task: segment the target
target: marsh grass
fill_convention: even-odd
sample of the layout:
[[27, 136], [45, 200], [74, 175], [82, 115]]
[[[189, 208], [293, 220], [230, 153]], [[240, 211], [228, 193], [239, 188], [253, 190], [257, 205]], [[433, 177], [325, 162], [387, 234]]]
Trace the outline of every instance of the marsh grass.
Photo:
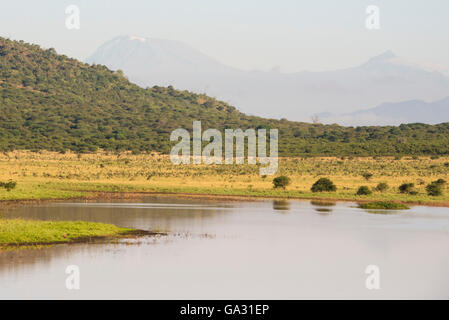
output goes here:
[[40, 221], [16, 219], [0, 219], [0, 247], [14, 245], [32, 245], [47, 244], [71, 242], [83, 239], [99, 237], [107, 237], [125, 234], [132, 231], [131, 229], [120, 228], [114, 225], [99, 223], [78, 221], [74, 222], [62, 222]]

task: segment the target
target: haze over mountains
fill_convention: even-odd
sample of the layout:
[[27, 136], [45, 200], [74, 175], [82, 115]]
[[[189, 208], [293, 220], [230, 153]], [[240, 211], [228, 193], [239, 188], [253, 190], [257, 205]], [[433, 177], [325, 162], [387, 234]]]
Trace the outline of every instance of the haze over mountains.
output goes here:
[[[369, 60], [360, 66], [339, 70], [320, 72], [281, 73], [276, 71], [246, 71], [224, 65], [181, 42], [132, 36], [120, 36], [104, 44], [88, 59], [89, 63], [103, 64], [114, 70], [121, 69], [130, 80], [144, 87], [157, 85], [164, 86], [172, 85], [176, 88], [207, 94], [228, 102], [243, 112], [260, 116], [302, 121], [310, 121], [312, 115], [319, 114], [325, 122], [335, 122], [348, 125], [365, 125], [410, 123], [418, 121], [432, 123], [449, 121], [448, 109], [449, 77], [439, 70], [408, 62], [388, 51]], [[429, 110], [432, 101], [438, 101], [437, 108]], [[394, 108], [392, 103], [400, 103], [400, 109]], [[366, 112], [361, 110], [366, 110], [377, 107], [375, 111]]]
[[317, 115], [321, 122], [329, 124], [334, 123], [347, 126], [364, 125], [368, 126], [373, 125], [399, 125], [403, 123], [419, 123], [436, 124], [449, 121], [449, 96], [444, 99], [429, 103], [419, 100], [413, 100], [396, 103], [384, 103], [374, 108], [338, 115], [326, 113]]

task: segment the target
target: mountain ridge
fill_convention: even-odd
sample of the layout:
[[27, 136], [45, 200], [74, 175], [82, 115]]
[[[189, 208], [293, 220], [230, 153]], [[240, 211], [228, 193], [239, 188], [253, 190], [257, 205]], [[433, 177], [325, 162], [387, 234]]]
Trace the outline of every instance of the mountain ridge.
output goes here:
[[170, 139], [170, 134], [174, 129], [181, 128], [191, 130], [193, 121], [200, 120], [204, 128], [215, 128], [222, 131], [227, 128], [238, 129], [266, 129], [275, 128], [279, 130], [279, 151], [281, 156], [324, 156], [422, 154], [448, 154], [449, 132], [449, 123], [435, 125], [413, 124], [396, 127], [360, 127], [356, 128], [296, 122], [250, 116], [240, 112], [233, 106], [205, 95], [158, 86], [144, 89], [130, 82], [121, 71], [113, 71], [101, 65], [89, 65], [56, 53], [54, 49], [43, 49], [38, 46], [19, 41], [8, 40], [0, 37], [0, 151], [19, 150], [44, 150], [64, 152], [70, 150], [77, 152], [94, 152], [100, 149], [112, 152], [128, 150], [136, 153], [149, 152], [168, 153], [174, 144]]
[[449, 97], [433, 102], [426, 102], [422, 100], [412, 100], [395, 103], [387, 102], [373, 108], [355, 111], [355, 112], [337, 115], [328, 113], [316, 115], [325, 123], [337, 123], [341, 125], [353, 125], [361, 122], [365, 125], [373, 125], [374, 123], [384, 125], [399, 125], [405, 123], [413, 123], [420, 122], [430, 124], [436, 124], [441, 123], [442, 119], [449, 119]]
[[[179, 41], [164, 40], [164, 50], [152, 45], [152, 39], [147, 37], [144, 43], [127, 36], [115, 38], [114, 44], [103, 50], [103, 54], [94, 53], [88, 61], [105, 65], [110, 68], [123, 70], [130, 80], [144, 87], [156, 85], [166, 86], [172, 85], [178, 88], [209, 95], [238, 106], [241, 111], [249, 114], [277, 119], [286, 118], [297, 121], [308, 121], [313, 114], [327, 112], [338, 114], [357, 111], [362, 108], [371, 108], [387, 101], [397, 102], [415, 99], [430, 101], [441, 99], [449, 95], [449, 77], [433, 69], [409, 62], [397, 56], [390, 50], [384, 52], [357, 66], [328, 71], [303, 71], [288, 73], [265, 71], [244, 71], [225, 65]], [[176, 42], [176, 48], [169, 45]], [[107, 53], [107, 58], [102, 58]]]

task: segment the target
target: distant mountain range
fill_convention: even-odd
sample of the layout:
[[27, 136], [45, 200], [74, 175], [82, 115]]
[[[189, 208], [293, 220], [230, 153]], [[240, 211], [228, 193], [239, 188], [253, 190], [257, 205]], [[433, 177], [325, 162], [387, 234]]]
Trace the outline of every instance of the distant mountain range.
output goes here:
[[[224, 65], [187, 45], [177, 41], [129, 36], [120, 36], [104, 44], [88, 59], [89, 63], [102, 64], [113, 70], [122, 69], [130, 80], [144, 87], [158, 85], [164, 86], [172, 85], [176, 88], [208, 94], [235, 106], [245, 113], [274, 118], [286, 118], [290, 120], [310, 121], [312, 115], [325, 113], [338, 114], [345, 114], [378, 106], [388, 101], [396, 103], [409, 100], [437, 101], [449, 96], [449, 77], [439, 70], [416, 64], [410, 63], [388, 51], [369, 60], [360, 66], [340, 70], [321, 72], [313, 72], [281, 73], [277, 71], [245, 71]], [[410, 122], [420, 118], [419, 113], [413, 114], [408, 109], [402, 116], [401, 121]], [[434, 116], [442, 122], [449, 121], [449, 117], [446, 113]], [[390, 119], [376, 118], [379, 122], [374, 124], [386, 123]], [[354, 117], [354, 124], [363, 124], [363, 120], [358, 123]]]
[[438, 101], [429, 103], [419, 100], [414, 100], [395, 103], [384, 103], [374, 108], [338, 115], [328, 113], [318, 114], [317, 116], [320, 121], [327, 124], [336, 123], [347, 126], [368, 125], [398, 125], [406, 123], [419, 123], [436, 124], [449, 121], [449, 97]]

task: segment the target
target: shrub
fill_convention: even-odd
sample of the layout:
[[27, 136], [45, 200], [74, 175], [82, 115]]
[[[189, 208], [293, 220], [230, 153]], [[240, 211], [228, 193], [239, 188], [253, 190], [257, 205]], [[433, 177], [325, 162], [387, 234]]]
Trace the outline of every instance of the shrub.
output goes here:
[[334, 184], [330, 179], [326, 178], [320, 178], [320, 179], [316, 181], [313, 185], [311, 189], [312, 192], [333, 192], [337, 190], [336, 186]]
[[443, 193], [443, 187], [446, 183], [447, 182], [443, 179], [439, 179], [435, 181], [434, 181], [426, 186], [426, 190], [428, 195], [431, 196], [441, 196]]
[[438, 196], [442, 195], [442, 190], [441, 185], [437, 184], [433, 182], [433, 183], [428, 184], [426, 187], [427, 194], [430, 196]]
[[368, 172], [364, 173], [362, 175], [367, 181], [371, 179], [373, 176], [373, 174]]
[[8, 191], [10, 191], [16, 187], [17, 183], [17, 182], [10, 180], [7, 182], [0, 182], [0, 187], [4, 188]]
[[386, 191], [388, 188], [388, 184], [383, 182], [381, 183], [380, 183], [376, 186], [375, 190], [377, 191], [382, 192]]
[[274, 188], [282, 188], [284, 189], [290, 184], [291, 180], [289, 177], [285, 176], [281, 176], [274, 178], [273, 181]]
[[411, 194], [412, 194], [417, 191], [414, 188], [414, 183], [405, 183], [400, 186], [399, 185], [399, 189], [400, 193]]
[[372, 192], [368, 186], [362, 186], [357, 190], [356, 195], [368, 195], [372, 194]]

